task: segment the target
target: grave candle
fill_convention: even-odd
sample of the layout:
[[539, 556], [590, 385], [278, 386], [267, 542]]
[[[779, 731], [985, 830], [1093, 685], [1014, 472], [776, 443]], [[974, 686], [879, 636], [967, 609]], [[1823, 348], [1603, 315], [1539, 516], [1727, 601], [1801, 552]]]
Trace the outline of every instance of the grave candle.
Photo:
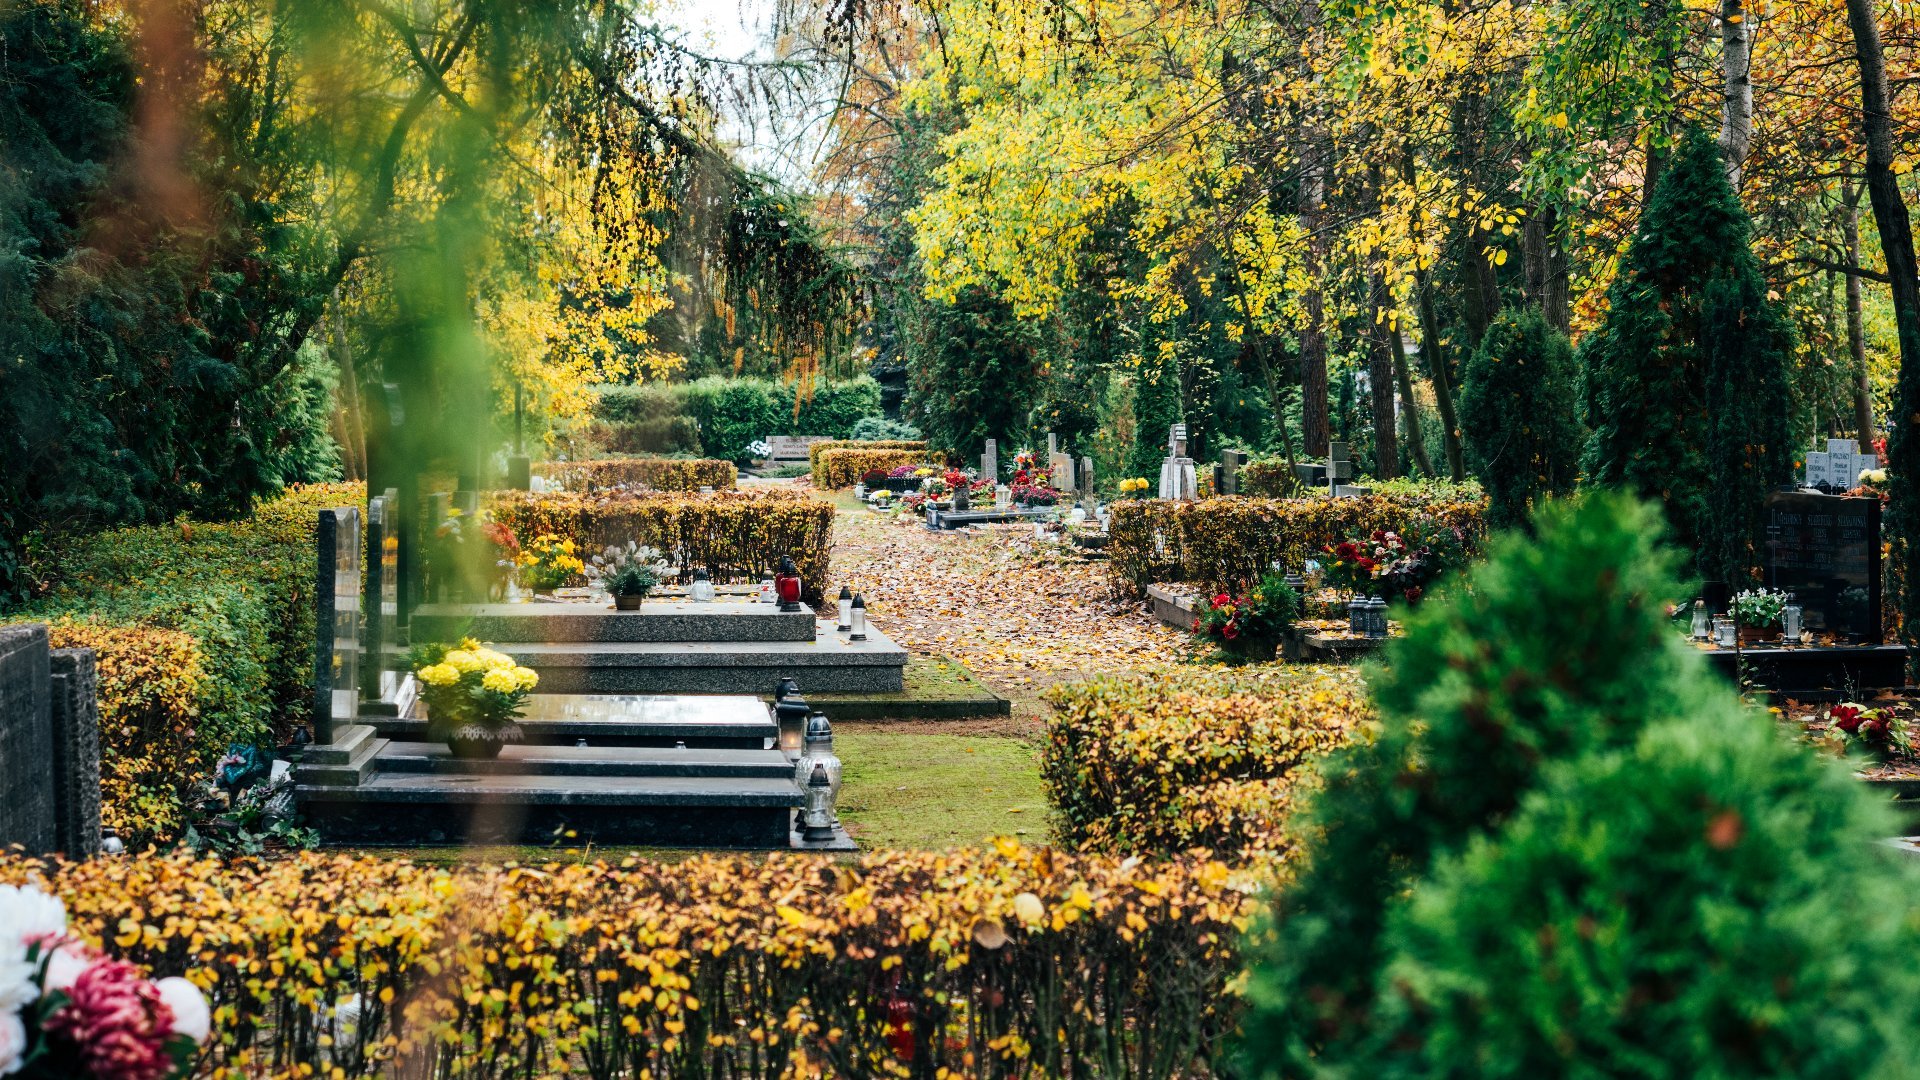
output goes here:
[[797, 566], [791, 556], [783, 556], [779, 563], [775, 579], [775, 585], [779, 608], [782, 612], [796, 612], [800, 610], [801, 584]]
[[849, 586], [844, 584], [837, 599], [837, 622], [836, 629], [840, 631], [846, 631], [851, 629], [851, 622], [852, 594]]
[[1704, 641], [1709, 638], [1711, 631], [1710, 618], [1703, 599], [1695, 599], [1693, 606], [1691, 637], [1695, 640]]
[[862, 595], [856, 593], [850, 605], [850, 639], [856, 641], [866, 641], [866, 606]]

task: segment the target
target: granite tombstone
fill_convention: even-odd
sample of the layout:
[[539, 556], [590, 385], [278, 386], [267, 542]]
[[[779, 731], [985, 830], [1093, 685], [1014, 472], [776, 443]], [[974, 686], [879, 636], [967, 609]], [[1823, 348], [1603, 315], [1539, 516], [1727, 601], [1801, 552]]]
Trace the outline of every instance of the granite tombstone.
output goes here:
[[1834, 633], [1842, 643], [1880, 644], [1882, 637], [1881, 503], [1876, 499], [1797, 492], [1776, 492], [1767, 498], [1767, 579], [1770, 587], [1792, 593], [1803, 607], [1803, 624], [1808, 630]]

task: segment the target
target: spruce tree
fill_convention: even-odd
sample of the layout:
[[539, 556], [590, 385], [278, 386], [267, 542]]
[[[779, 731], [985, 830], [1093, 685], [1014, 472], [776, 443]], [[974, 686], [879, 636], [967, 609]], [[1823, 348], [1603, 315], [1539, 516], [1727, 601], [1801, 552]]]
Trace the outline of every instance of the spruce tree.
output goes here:
[[1589, 436], [1582, 467], [1589, 481], [1625, 487], [1662, 502], [1680, 543], [1697, 553], [1699, 571], [1709, 578], [1734, 582], [1750, 577], [1759, 536], [1760, 505], [1766, 491], [1790, 478], [1787, 377], [1792, 344], [1749, 245], [1750, 221], [1727, 180], [1719, 149], [1708, 135], [1696, 129], [1686, 135], [1656, 185], [1624, 263], [1608, 294], [1609, 312], [1605, 324], [1584, 341], [1580, 352]]
[[1583, 436], [1578, 417], [1577, 371], [1569, 342], [1536, 308], [1508, 309], [1491, 325], [1483, 342], [1468, 360], [1463, 373], [1459, 409], [1469, 463], [1488, 493], [1492, 523], [1506, 527], [1524, 522], [1534, 506], [1544, 498], [1572, 490], [1577, 474]]

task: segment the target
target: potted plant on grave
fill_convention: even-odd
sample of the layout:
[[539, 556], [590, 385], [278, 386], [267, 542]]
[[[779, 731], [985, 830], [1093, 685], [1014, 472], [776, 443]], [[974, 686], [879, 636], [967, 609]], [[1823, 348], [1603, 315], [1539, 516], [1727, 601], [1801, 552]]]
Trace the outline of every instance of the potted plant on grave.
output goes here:
[[1124, 478], [1119, 481], [1118, 488], [1122, 498], [1135, 499], [1145, 499], [1149, 497], [1147, 493], [1151, 485], [1149, 481], [1141, 476], [1133, 478]]
[[1741, 641], [1750, 643], [1773, 641], [1779, 639], [1788, 595], [1782, 591], [1763, 589], [1750, 589], [1736, 594], [1730, 605], [1730, 611], [1739, 630]]
[[436, 528], [429, 556], [433, 576], [454, 601], [485, 601], [503, 592], [506, 581], [520, 554], [516, 538], [510, 529], [494, 521], [486, 510], [470, 515], [454, 507]]
[[429, 741], [445, 742], [456, 758], [493, 759], [506, 744], [524, 741], [517, 721], [528, 695], [538, 683], [537, 673], [468, 637], [456, 646], [425, 644], [415, 647], [410, 657], [427, 711]]
[[597, 578], [614, 598], [617, 611], [638, 611], [645, 598], [659, 583], [669, 569], [659, 550], [630, 540], [624, 545], [609, 545], [602, 554], [593, 557], [593, 569], [588, 572]]
[[1196, 638], [1215, 647], [1229, 663], [1265, 662], [1274, 660], [1276, 649], [1302, 613], [1302, 602], [1298, 593], [1277, 573], [1268, 573], [1247, 594], [1236, 596], [1223, 591], [1200, 603], [1192, 631]]
[[1858, 746], [1876, 761], [1884, 762], [1911, 755], [1914, 750], [1911, 728], [1906, 718], [1890, 708], [1874, 708], [1851, 702], [1844, 702], [1833, 706], [1828, 716], [1827, 738], [1839, 744], [1843, 752]]
[[525, 546], [516, 559], [521, 583], [536, 593], [550, 593], [584, 572], [587, 565], [575, 554], [576, 546], [573, 541], [550, 534], [541, 534]]

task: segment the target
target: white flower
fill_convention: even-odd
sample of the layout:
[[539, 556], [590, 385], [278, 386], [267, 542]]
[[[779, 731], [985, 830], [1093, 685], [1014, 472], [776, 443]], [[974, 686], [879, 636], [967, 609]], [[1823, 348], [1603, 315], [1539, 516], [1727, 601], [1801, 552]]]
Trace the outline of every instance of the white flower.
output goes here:
[[0, 1010], [0, 1076], [12, 1075], [22, 1067], [27, 1049], [27, 1033], [23, 1022], [16, 1012], [9, 1010]]
[[61, 901], [36, 887], [0, 885], [0, 941], [16, 941], [23, 942], [45, 937], [64, 937], [66, 928], [66, 913]]
[[96, 961], [78, 943], [69, 941], [61, 944], [48, 956], [43, 988], [48, 992], [68, 992], [81, 974]]
[[174, 976], [158, 980], [155, 984], [161, 999], [173, 1016], [171, 1029], [173, 1033], [189, 1037], [197, 1044], [204, 1044], [211, 1032], [211, 1017], [209, 1007], [200, 990], [185, 978]]
[[40, 998], [40, 990], [35, 981], [36, 964], [27, 959], [25, 944], [18, 942], [0, 942], [0, 1016], [11, 1015]]

